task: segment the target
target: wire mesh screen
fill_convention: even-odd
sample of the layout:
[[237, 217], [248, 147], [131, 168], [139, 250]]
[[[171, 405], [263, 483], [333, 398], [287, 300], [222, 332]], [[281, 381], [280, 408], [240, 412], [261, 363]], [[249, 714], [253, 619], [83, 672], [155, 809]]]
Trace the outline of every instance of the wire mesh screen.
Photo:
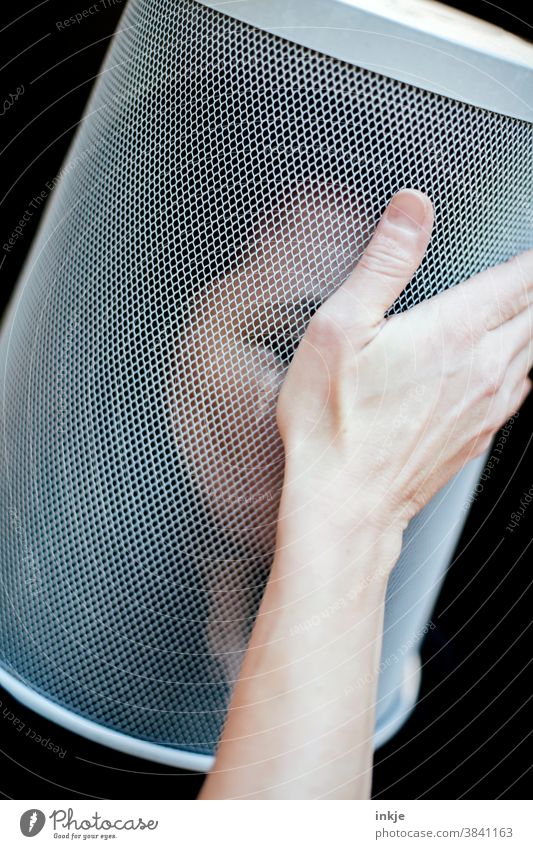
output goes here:
[[[436, 207], [436, 230], [422, 267], [392, 309], [401, 310], [532, 244], [533, 135], [531, 125], [471, 107], [349, 65], [265, 33], [190, 0], [130, 0], [33, 247], [3, 332], [1, 352], [3, 430], [0, 462], [2, 559], [1, 656], [4, 667], [53, 701], [103, 725], [143, 739], [197, 752], [213, 752], [271, 563], [284, 456], [275, 425], [276, 395], [294, 350], [313, 312], [354, 265], [393, 192], [408, 185], [428, 192]], [[414, 568], [408, 546], [425, 522], [420, 516], [407, 533], [405, 552], [390, 583], [385, 629], [397, 624], [397, 601]], [[410, 581], [411, 611], [395, 640], [417, 632], [427, 613], [427, 597], [419, 606]], [[443, 563], [431, 556], [423, 568], [434, 598]], [[378, 711], [378, 724], [390, 694], [385, 683]]]

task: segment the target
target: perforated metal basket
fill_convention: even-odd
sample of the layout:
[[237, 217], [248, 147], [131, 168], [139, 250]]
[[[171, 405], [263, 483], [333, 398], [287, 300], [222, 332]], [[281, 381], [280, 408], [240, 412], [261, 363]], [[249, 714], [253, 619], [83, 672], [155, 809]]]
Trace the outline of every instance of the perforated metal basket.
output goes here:
[[[274, 417], [277, 390], [310, 316], [355, 264], [391, 195], [405, 185], [425, 190], [436, 205], [436, 228], [426, 259], [393, 310], [401, 310], [532, 244], [533, 133], [526, 93], [532, 74], [523, 63], [491, 56], [339, 1], [217, 3], [186, 0], [130, 0], [4, 322], [0, 353], [2, 382], [0, 682], [25, 703], [82, 734], [156, 761], [201, 769], [209, 767], [271, 561], [283, 457]], [[375, 744], [390, 738], [415, 703], [419, 672], [418, 651], [443, 575], [459, 535], [480, 462], [468, 467], [412, 522], [389, 586]]]

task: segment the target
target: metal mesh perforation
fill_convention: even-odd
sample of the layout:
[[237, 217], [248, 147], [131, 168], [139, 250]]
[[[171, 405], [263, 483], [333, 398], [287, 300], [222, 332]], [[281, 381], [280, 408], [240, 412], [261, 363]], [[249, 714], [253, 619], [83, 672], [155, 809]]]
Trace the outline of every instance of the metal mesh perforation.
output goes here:
[[[312, 313], [352, 268], [391, 195], [405, 185], [428, 191], [436, 207], [436, 230], [423, 266], [393, 308], [399, 311], [532, 244], [533, 136], [531, 126], [380, 77], [262, 32], [189, 0], [130, 1], [27, 266], [2, 344], [4, 424], [2, 454], [2, 604], [0, 626], [3, 665], [52, 700], [102, 724], [138, 737], [207, 753], [214, 748], [270, 563], [283, 456], [274, 421], [276, 394], [292, 354]], [[408, 561], [404, 556], [391, 581], [390, 598], [402, 591]]]

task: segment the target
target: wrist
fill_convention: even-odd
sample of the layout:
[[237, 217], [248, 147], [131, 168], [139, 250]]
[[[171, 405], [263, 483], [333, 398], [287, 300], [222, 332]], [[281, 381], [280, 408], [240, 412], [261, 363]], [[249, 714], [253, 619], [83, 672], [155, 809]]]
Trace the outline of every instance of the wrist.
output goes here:
[[338, 543], [324, 534], [308, 543], [302, 538], [295, 543], [278, 546], [255, 626], [255, 641], [262, 645], [272, 644], [279, 653], [279, 663], [290, 654], [290, 646], [296, 651], [318, 649], [336, 639], [344, 639], [343, 635], [354, 635], [355, 622], [359, 628], [368, 628], [371, 635], [379, 631], [380, 626], [371, 623], [380, 622], [385, 603], [389, 575], [396, 562], [401, 545], [393, 545], [389, 539], [362, 528], [360, 533], [349, 543]]
[[408, 524], [408, 510], [393, 498], [384, 475], [377, 475], [360, 464], [355, 469], [352, 465], [344, 464], [336, 469], [333, 463], [318, 463], [298, 453], [286, 454], [283, 486], [279, 512], [278, 530], [286, 535], [313, 537], [325, 543], [329, 540], [341, 540], [348, 543], [353, 539], [359, 542], [363, 541], [387, 559], [399, 557], [403, 532]]
[[365, 502], [352, 499], [348, 520], [339, 517], [339, 513], [331, 503], [326, 507], [296, 487], [284, 487], [279, 512], [275, 555], [269, 582], [269, 594], [278, 608], [309, 597], [320, 598], [324, 604], [336, 606], [339, 598], [343, 607], [351, 603], [365, 603], [365, 598], [377, 604], [385, 594], [389, 576], [400, 554], [402, 542], [402, 528], [398, 525], [382, 526], [367, 519]]

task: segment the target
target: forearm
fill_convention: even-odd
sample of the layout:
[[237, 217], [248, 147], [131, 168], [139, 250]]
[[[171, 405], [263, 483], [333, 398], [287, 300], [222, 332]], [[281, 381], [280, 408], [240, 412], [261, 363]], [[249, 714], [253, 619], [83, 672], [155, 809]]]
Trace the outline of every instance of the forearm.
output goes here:
[[367, 798], [370, 794], [375, 706], [386, 582], [399, 551], [398, 538], [380, 533], [362, 523], [345, 534], [318, 511], [315, 515], [307, 496], [307, 522], [302, 524], [295, 505], [302, 505], [302, 495], [285, 488], [280, 511], [276, 557], [234, 693], [214, 769], [205, 783], [201, 798], [328, 798]]

